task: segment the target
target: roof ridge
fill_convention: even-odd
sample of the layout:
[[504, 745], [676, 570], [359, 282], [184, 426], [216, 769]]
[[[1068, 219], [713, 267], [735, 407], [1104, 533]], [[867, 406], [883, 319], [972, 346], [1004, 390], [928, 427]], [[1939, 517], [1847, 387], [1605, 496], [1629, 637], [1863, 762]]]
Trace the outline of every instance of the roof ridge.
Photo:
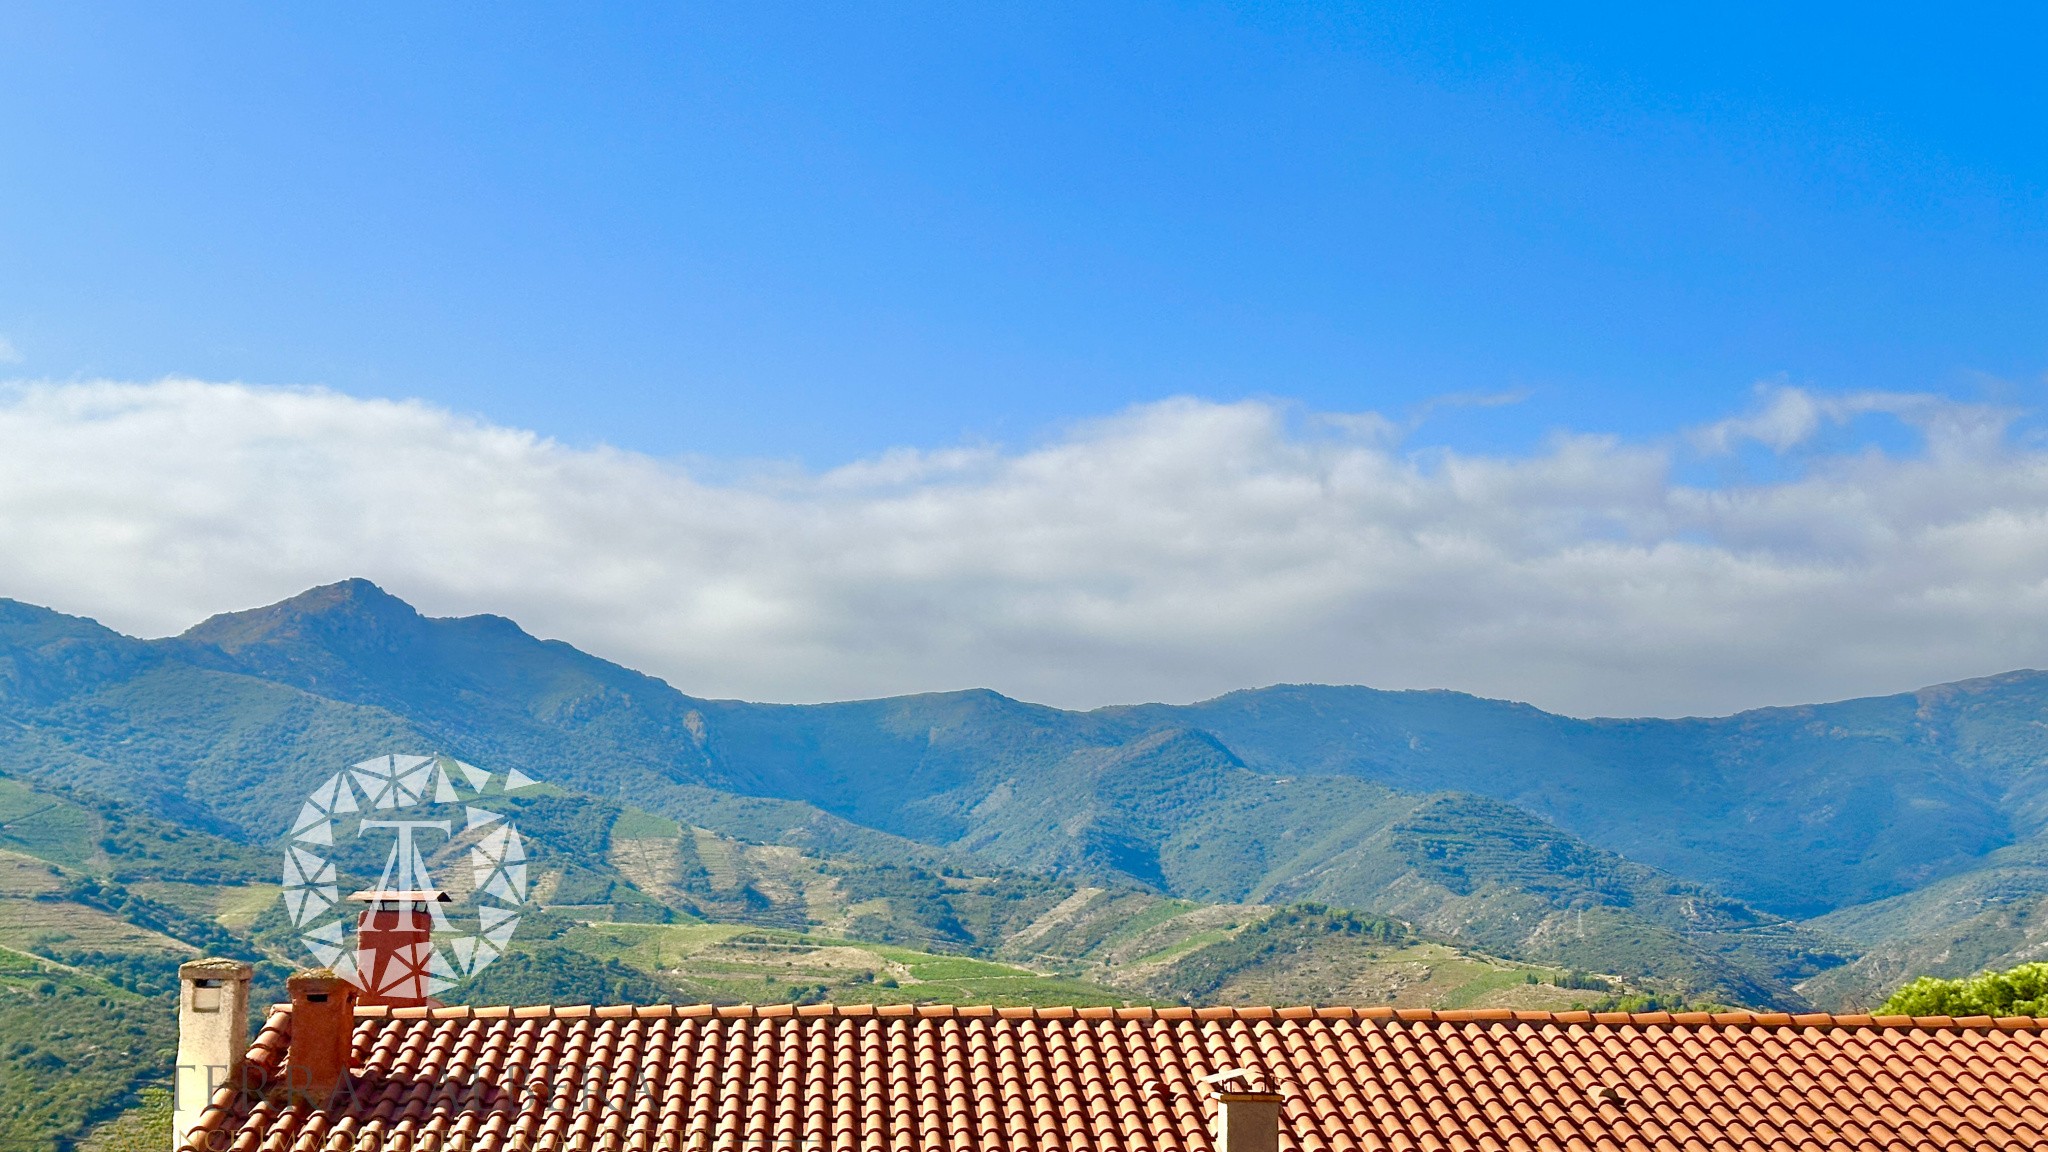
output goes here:
[[1738, 1011], [1720, 1012], [1551, 1012], [1502, 1009], [1438, 1009], [1326, 1006], [1089, 1007], [922, 1004], [739, 1004], [452, 1006], [412, 1008], [358, 1006], [357, 1019], [430, 1020], [497, 1019], [766, 1019], [869, 1018], [904, 1019], [991, 1018], [1049, 1020], [1181, 1021], [1252, 1021], [1351, 1020], [1411, 1024], [1551, 1024], [1583, 1026], [1861, 1028], [1947, 1030], [2048, 1031], [2048, 1018], [1971, 1016], [1967, 1017]]

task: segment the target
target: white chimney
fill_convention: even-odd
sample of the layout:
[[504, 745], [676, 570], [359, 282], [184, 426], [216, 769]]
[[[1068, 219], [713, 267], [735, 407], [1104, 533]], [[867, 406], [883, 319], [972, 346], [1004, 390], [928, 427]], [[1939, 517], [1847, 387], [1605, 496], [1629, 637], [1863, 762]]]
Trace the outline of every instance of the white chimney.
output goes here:
[[1218, 1100], [1213, 1132], [1215, 1152], [1277, 1152], [1281, 1094], [1267, 1090], [1260, 1077], [1246, 1069], [1233, 1068], [1202, 1079]]
[[197, 1123], [218, 1088], [234, 1080], [248, 1046], [248, 1015], [252, 965], [236, 960], [209, 958], [184, 963], [179, 967], [180, 991], [178, 1019], [179, 1041], [175, 1071], [172, 1134], [172, 1149], [184, 1149], [186, 1133]]

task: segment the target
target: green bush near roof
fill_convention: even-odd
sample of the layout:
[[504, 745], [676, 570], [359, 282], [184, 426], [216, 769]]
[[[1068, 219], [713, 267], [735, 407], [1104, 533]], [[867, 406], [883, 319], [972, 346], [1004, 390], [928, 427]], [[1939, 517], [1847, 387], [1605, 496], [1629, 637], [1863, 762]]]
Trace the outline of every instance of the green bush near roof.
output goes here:
[[1921, 977], [1898, 989], [1877, 1011], [1881, 1015], [1946, 1016], [2048, 1016], [2048, 961], [2022, 964], [2003, 972], [1987, 971], [1974, 976], [1956, 979]]

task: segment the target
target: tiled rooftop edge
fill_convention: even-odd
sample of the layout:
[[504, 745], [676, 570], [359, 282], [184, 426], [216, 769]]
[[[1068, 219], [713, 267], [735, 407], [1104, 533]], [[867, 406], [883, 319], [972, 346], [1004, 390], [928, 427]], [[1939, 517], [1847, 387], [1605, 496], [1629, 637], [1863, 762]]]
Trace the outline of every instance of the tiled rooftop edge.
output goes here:
[[288, 1005], [273, 1009], [249, 1050], [244, 1072], [219, 1085], [198, 1121], [199, 1146], [258, 1152], [368, 1146], [357, 1135], [376, 1131], [382, 1149], [526, 1148], [542, 1152], [685, 1149], [689, 1152], [1017, 1152], [1213, 1152], [1214, 1074], [1250, 1072], [1279, 1096], [1279, 1152], [1562, 1152], [1578, 1149], [1989, 1149], [2022, 1152], [2048, 1150], [2048, 1020], [1766, 1013], [1612, 1014], [1328, 1007], [1092, 1008], [668, 1004], [361, 1009], [347, 1092], [323, 1103], [296, 1098], [286, 1066], [293, 1021]]
[[621, 1019], [916, 1019], [985, 1018], [1049, 1020], [1182, 1021], [1378, 1021], [1407, 1024], [1515, 1024], [1656, 1027], [1873, 1028], [1951, 1030], [2048, 1031], [2048, 1019], [2017, 1017], [1875, 1016], [1867, 1014], [1740, 1012], [1705, 1013], [1543, 1012], [1490, 1009], [1452, 1010], [1299, 1006], [1285, 1007], [1169, 1007], [1103, 1008], [924, 1005], [614, 1005], [452, 1006], [424, 1008], [358, 1007], [358, 1020]]

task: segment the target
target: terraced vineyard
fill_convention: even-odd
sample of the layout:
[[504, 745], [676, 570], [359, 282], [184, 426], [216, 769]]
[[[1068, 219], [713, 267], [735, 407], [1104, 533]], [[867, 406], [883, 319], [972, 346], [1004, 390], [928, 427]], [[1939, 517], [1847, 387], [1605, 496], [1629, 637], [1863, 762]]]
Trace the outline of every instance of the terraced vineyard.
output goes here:
[[[1096, 1005], [1187, 1002], [1332, 1002], [1563, 1007], [1595, 1001], [1603, 993], [1555, 987], [1558, 971], [1488, 957], [1417, 936], [1407, 924], [1324, 909], [1204, 903], [1138, 890], [940, 864], [879, 862], [751, 843], [559, 788], [523, 810], [535, 892], [513, 951], [446, 998], [472, 1002], [818, 1002]], [[225, 952], [258, 962], [258, 1005], [278, 997], [283, 974], [304, 962], [271, 884], [236, 846], [196, 833], [131, 852], [116, 832], [144, 817], [0, 780], [8, 810], [0, 876], [0, 1065], [9, 1073], [0, 1148], [57, 1149], [65, 1139], [108, 1152], [161, 1143], [160, 1101], [143, 1093], [168, 1078], [176, 964], [201, 952]], [[455, 872], [457, 845], [436, 854], [433, 868]], [[211, 883], [193, 876], [211, 861], [229, 862]]]
[[124, 990], [86, 971], [39, 958], [11, 948], [0, 948], [0, 1148], [28, 1150], [54, 1148], [59, 1137], [115, 1117], [142, 1102], [141, 1091], [165, 1080], [175, 1045], [175, 1025], [170, 1003]]
[[577, 927], [560, 942], [590, 956], [619, 960], [653, 976], [678, 992], [677, 999], [734, 1002], [818, 1002], [897, 1003], [930, 1002], [1010, 1005], [1060, 1003], [1087, 1005], [1127, 1003], [1130, 995], [1104, 986], [995, 961], [934, 953], [813, 933], [726, 924], [676, 925], [601, 924]]

